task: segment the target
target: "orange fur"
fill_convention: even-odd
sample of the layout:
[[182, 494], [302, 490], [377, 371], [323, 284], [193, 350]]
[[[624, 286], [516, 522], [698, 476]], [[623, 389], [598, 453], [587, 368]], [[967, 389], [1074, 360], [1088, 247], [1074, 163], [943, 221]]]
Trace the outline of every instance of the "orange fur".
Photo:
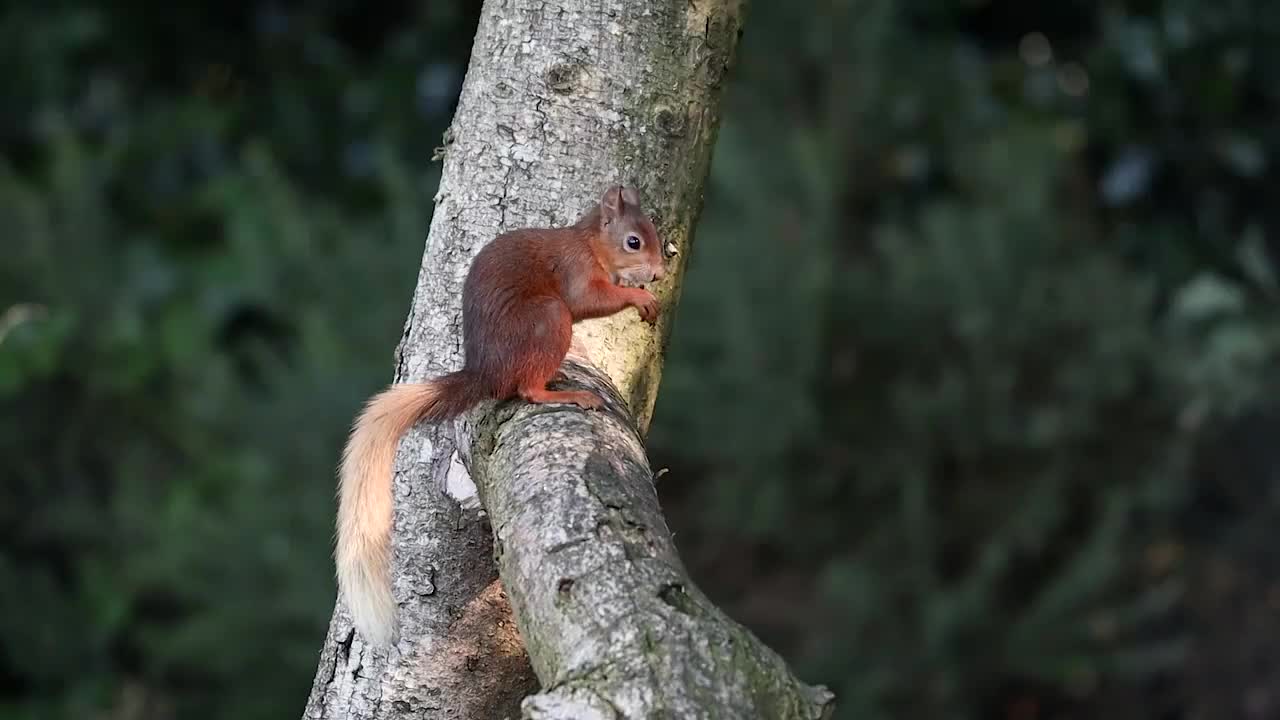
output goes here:
[[520, 397], [532, 403], [571, 403], [587, 409], [599, 407], [602, 399], [587, 391], [552, 391], [547, 388], [570, 347], [573, 321], [613, 314], [635, 306], [645, 322], [656, 322], [658, 305], [650, 291], [632, 286], [659, 280], [665, 275], [665, 256], [655, 228], [641, 210], [635, 190], [615, 185], [606, 191], [598, 204], [571, 227], [526, 229], [503, 233], [481, 250], [470, 268], [463, 292], [464, 368], [425, 383], [393, 385], [371, 399], [356, 419], [342, 458], [335, 558], [340, 592], [362, 637], [375, 646], [391, 641], [395, 633], [395, 604], [390, 583], [393, 465], [400, 437], [420, 421], [438, 422], [460, 414], [484, 400]]

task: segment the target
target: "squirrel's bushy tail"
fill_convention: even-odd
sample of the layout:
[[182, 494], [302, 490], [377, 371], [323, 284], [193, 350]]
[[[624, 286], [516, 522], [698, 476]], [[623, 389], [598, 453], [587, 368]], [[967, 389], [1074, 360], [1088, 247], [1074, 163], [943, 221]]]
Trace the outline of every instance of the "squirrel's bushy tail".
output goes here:
[[371, 398], [355, 421], [343, 454], [339, 480], [339, 501], [335, 558], [339, 588], [358, 630], [368, 643], [382, 645], [392, 639], [395, 622], [395, 605], [390, 586], [390, 541], [392, 522], [392, 471], [400, 437], [420, 421], [440, 421], [464, 412], [485, 398], [487, 394], [478, 377], [464, 370], [424, 383], [410, 383], [393, 385]]

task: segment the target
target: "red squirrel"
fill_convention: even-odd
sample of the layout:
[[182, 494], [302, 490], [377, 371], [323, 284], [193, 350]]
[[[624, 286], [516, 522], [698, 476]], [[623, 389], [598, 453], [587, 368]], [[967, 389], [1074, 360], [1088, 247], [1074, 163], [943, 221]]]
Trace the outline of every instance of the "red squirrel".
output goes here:
[[369, 400], [353, 425], [341, 462], [335, 559], [339, 586], [356, 626], [366, 641], [379, 646], [393, 638], [395, 606], [389, 580], [393, 464], [400, 437], [420, 421], [441, 422], [465, 412], [483, 401], [521, 398], [532, 403], [567, 403], [589, 410], [601, 407], [602, 399], [590, 391], [555, 391], [547, 388], [569, 350], [574, 321], [611, 315], [634, 306], [646, 323], [655, 323], [659, 305], [653, 294], [639, 286], [665, 277], [665, 255], [655, 227], [640, 206], [638, 193], [630, 187], [612, 186], [574, 225], [557, 228], [524, 228], [500, 234], [483, 248], [472, 261], [463, 289], [464, 367], [423, 383], [394, 384]]

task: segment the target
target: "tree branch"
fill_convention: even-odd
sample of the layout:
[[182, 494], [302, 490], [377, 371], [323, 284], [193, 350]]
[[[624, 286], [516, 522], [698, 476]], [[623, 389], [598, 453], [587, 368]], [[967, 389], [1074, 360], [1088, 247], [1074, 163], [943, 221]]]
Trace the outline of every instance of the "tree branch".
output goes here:
[[481, 497], [491, 516], [500, 577], [509, 591], [520, 631], [545, 691], [524, 700], [524, 717], [537, 720], [612, 720], [616, 718], [757, 718], [811, 720], [830, 716], [834, 697], [826, 688], [806, 686], [793, 676], [782, 659], [714, 606], [695, 586], [681, 562], [661, 512], [641, 438], [623, 400], [606, 376], [577, 358], [566, 363], [567, 386], [588, 388], [609, 399], [606, 408], [592, 413], [575, 408], [507, 403], [479, 418], [469, 458]]

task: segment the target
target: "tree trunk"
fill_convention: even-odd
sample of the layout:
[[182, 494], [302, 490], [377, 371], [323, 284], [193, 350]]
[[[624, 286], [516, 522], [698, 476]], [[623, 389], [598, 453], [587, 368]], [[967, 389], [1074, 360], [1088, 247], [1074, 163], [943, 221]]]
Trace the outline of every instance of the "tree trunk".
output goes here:
[[[456, 425], [420, 426], [405, 436], [397, 453], [392, 574], [400, 641], [386, 650], [366, 647], [341, 603], [336, 607], [304, 714], [308, 718], [818, 717], [830, 694], [805, 688], [750, 634], [716, 611], [686, 577], [661, 519], [640, 438], [647, 429], [661, 372], [661, 359], [702, 199], [724, 83], [743, 19], [737, 0], [486, 0], [453, 125], [444, 139], [444, 168], [411, 311], [397, 352], [395, 381], [420, 381], [461, 367], [460, 288], [473, 255], [499, 231], [571, 223], [611, 182], [638, 187], [664, 239], [680, 249], [667, 280], [655, 290], [665, 309], [655, 329], [638, 322], [634, 310], [575, 326], [575, 347], [607, 374], [594, 382], [607, 388], [621, 404], [591, 415], [562, 407], [520, 408], [520, 402], [484, 408]], [[552, 512], [533, 519], [519, 512], [526, 500]], [[497, 529], [491, 530], [476, 495], [477, 480]], [[728, 703], [738, 693], [756, 710]], [[498, 582], [492, 537], [500, 541]], [[501, 587], [512, 588], [518, 618]]]

